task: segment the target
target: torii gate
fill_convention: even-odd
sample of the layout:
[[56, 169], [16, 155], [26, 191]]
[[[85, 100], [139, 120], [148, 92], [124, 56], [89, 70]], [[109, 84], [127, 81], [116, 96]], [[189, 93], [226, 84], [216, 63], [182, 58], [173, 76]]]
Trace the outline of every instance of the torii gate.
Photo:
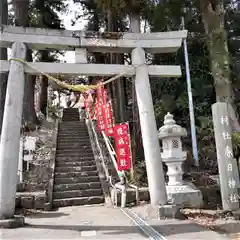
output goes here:
[[[63, 74], [68, 75], [109, 76], [123, 74], [134, 78], [142, 135], [151, 203], [163, 205], [167, 203], [167, 198], [158, 137], [150, 85], [149, 80], [149, 76], [170, 77], [181, 77], [181, 70], [180, 66], [162, 66], [153, 65], [147, 66], [144, 52], [153, 53], [166, 53], [175, 52], [180, 48], [183, 39], [187, 37], [187, 31], [162, 32], [154, 33], [118, 33], [110, 34], [110, 38], [102, 36], [96, 33], [91, 33], [78, 31], [41, 29], [6, 26], [2, 25], [0, 32], [0, 47], [12, 47], [12, 58], [16, 58], [25, 59], [27, 47], [34, 50], [45, 49], [74, 50], [76, 54], [76, 64], [62, 63], [51, 63], [41, 62], [29, 63], [33, 68], [13, 60], [9, 61], [11, 62], [0, 60], [0, 72], [9, 72], [5, 106], [1, 139], [0, 152], [0, 219], [10, 219], [14, 217], [18, 161], [20, 137], [21, 118], [22, 114], [25, 74], [37, 75], [41, 72], [53, 75]], [[96, 52], [131, 53], [132, 59], [132, 65], [91, 64], [87, 63], [87, 51]]]

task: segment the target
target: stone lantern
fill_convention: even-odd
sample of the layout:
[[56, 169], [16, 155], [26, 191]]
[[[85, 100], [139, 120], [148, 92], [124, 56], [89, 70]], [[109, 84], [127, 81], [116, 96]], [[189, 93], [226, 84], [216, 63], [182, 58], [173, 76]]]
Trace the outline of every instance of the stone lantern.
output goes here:
[[166, 163], [168, 170], [167, 174], [169, 178], [168, 185], [170, 186], [181, 185], [183, 184], [182, 179], [183, 172], [182, 169], [182, 165], [183, 163], [186, 159], [187, 153], [182, 151], [182, 144], [181, 137], [183, 137], [187, 136], [187, 133], [185, 129], [178, 125], [176, 123], [174, 119], [172, 114], [169, 113], [165, 116], [164, 121], [164, 126], [162, 126], [159, 130], [159, 137], [162, 141], [162, 145], [163, 149], [162, 154], [161, 152], [162, 161]]
[[164, 124], [159, 130], [158, 135], [162, 142], [162, 150], [161, 155], [162, 161], [166, 164], [168, 169], [167, 174], [169, 178], [166, 188], [168, 196], [168, 200], [171, 200], [173, 204], [178, 204], [183, 205], [187, 207], [200, 207], [202, 203], [202, 197], [201, 193], [192, 183], [188, 183], [183, 180], [183, 171], [182, 166], [187, 156], [187, 152], [182, 150], [182, 142], [181, 138], [187, 136], [187, 130], [176, 124], [172, 114], [168, 113], [164, 118]]

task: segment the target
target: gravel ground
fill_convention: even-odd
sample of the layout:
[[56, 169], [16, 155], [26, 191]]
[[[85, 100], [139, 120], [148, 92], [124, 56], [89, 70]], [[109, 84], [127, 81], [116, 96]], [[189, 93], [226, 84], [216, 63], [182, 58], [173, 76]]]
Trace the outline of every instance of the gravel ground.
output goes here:
[[195, 210], [185, 209], [184, 212], [188, 218], [207, 228], [211, 229], [214, 231], [228, 235], [231, 238], [229, 239], [240, 240], [240, 221], [235, 219], [231, 213], [223, 213], [222, 211], [210, 210]]

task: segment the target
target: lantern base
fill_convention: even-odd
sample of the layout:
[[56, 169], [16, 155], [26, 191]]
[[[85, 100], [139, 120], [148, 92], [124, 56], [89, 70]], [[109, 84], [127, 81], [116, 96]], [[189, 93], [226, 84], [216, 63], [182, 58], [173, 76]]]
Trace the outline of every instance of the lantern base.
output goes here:
[[181, 185], [175, 186], [166, 186], [167, 193], [168, 197], [168, 201], [169, 203], [179, 205], [183, 207], [192, 208], [200, 208], [203, 204], [203, 197], [201, 191], [195, 187], [192, 183], [185, 182]]

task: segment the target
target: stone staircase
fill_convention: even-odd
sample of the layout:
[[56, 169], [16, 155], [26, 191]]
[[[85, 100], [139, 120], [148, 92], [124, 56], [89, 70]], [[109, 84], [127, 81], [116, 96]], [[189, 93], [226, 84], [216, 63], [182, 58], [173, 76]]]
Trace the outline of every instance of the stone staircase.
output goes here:
[[98, 174], [96, 163], [95, 161], [85, 120], [79, 120], [79, 113], [77, 108], [64, 109], [63, 113], [62, 122], [60, 122], [58, 132], [55, 165], [55, 171], [53, 193], [53, 208], [77, 205], [82, 205], [99, 204], [104, 202], [104, 198], [101, 183]]

